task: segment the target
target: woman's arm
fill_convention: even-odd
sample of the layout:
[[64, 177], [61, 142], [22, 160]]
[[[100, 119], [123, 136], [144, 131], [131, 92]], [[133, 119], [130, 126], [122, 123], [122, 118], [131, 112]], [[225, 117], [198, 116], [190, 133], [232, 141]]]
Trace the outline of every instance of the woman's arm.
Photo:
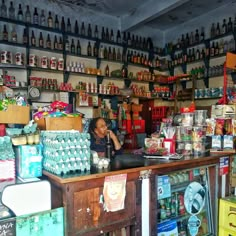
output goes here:
[[112, 139], [114, 146], [115, 150], [120, 150], [121, 149], [121, 145], [117, 137], [113, 132], [114, 131], [109, 130], [111, 139]]

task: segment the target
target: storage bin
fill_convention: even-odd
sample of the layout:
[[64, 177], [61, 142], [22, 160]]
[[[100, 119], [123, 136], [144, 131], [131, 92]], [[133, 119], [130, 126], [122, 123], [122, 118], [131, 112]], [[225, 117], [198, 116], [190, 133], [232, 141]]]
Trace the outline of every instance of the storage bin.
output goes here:
[[28, 124], [30, 119], [30, 107], [28, 106], [9, 105], [8, 105], [8, 107], [6, 111], [0, 111], [0, 123], [11, 124]]
[[[228, 197], [221, 199], [220, 198], [219, 215], [219, 228], [221, 228], [221, 232], [227, 231], [231, 232], [232, 235], [236, 235], [236, 197], [234, 196], [230, 197]], [[219, 232], [219, 236], [224, 236], [229, 234], [220, 234]], [[222, 230], [223, 228], [225, 230], [223, 231]]]
[[82, 132], [82, 117], [47, 117], [49, 118], [44, 118], [34, 121], [37, 123], [40, 130], [70, 130], [74, 129], [75, 130], [80, 130], [78, 131]]
[[[138, 133], [145, 133], [145, 120], [133, 120], [134, 128], [137, 134]], [[133, 133], [133, 129], [131, 124], [131, 120], [123, 120], [122, 128], [129, 134], [129, 133]]]

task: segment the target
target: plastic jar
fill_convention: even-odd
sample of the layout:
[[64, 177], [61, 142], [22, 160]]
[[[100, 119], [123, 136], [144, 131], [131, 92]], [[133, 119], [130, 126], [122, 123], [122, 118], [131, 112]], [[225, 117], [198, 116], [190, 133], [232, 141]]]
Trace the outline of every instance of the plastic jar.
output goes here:
[[207, 111], [208, 110], [196, 110], [194, 113], [194, 124], [197, 126], [201, 126], [206, 125]]
[[197, 126], [199, 127], [193, 127], [192, 130], [192, 140], [197, 142], [201, 141], [205, 138], [206, 132], [206, 128], [201, 126]]
[[182, 118], [182, 126], [193, 126], [193, 121], [194, 113], [183, 113], [181, 114]]

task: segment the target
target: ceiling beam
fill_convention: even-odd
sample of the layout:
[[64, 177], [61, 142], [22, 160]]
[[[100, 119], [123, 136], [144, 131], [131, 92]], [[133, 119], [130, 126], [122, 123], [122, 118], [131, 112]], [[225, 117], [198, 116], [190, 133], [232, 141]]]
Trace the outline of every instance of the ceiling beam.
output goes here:
[[121, 21], [121, 30], [123, 31], [127, 31], [132, 30], [143, 24], [152, 20], [179, 6], [191, 0], [151, 0], [149, 1], [148, 1], [137, 9], [134, 13], [126, 16], [124, 16], [120, 19]]

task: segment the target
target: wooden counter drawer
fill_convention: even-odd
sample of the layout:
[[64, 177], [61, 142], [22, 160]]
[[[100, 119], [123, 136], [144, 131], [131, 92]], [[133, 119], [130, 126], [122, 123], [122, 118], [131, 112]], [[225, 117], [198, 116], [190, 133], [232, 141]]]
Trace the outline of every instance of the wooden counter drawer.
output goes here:
[[83, 232], [91, 231], [97, 228], [104, 227], [134, 218], [135, 214], [136, 203], [136, 199], [135, 182], [127, 182], [126, 187], [125, 208], [122, 210], [114, 212], [108, 212], [104, 211], [103, 207], [103, 203], [100, 202], [100, 197], [103, 192], [103, 188], [101, 187], [84, 190], [79, 192], [75, 192], [73, 197], [74, 201], [74, 230], [83, 234]]

